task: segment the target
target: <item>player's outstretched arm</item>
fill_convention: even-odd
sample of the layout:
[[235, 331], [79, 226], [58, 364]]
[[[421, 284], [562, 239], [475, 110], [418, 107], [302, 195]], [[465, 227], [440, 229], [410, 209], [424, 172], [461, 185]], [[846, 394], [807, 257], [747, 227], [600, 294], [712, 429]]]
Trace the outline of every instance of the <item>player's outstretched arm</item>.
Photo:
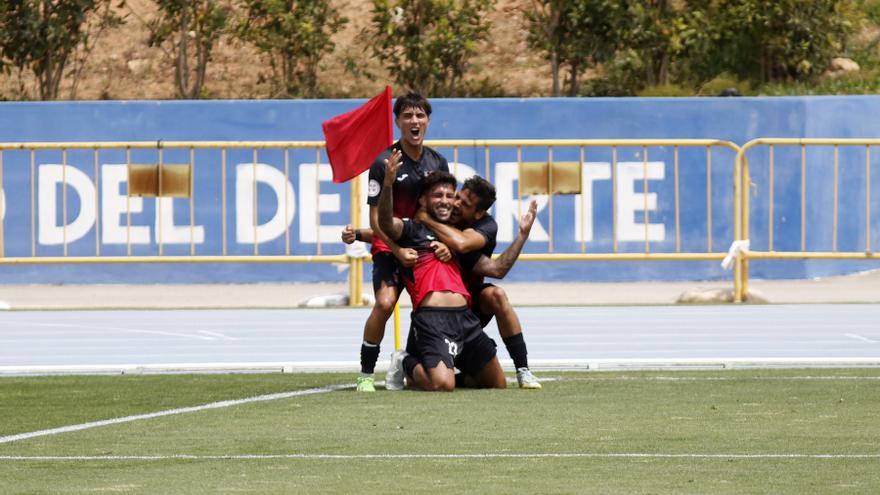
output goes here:
[[451, 225], [439, 222], [432, 218], [421, 208], [416, 215], [416, 220], [424, 224], [436, 234], [440, 241], [457, 253], [466, 253], [480, 249], [486, 244], [486, 238], [481, 234], [475, 230], [470, 228], [461, 230]]
[[521, 217], [519, 227], [519, 232], [517, 237], [497, 258], [493, 259], [483, 255], [474, 266], [473, 271], [480, 275], [499, 279], [504, 278], [509, 271], [513, 266], [530, 234], [530, 231], [535, 220], [537, 211], [537, 203], [533, 200], [530, 204], [527, 212]]
[[393, 216], [393, 196], [392, 191], [397, 172], [402, 162], [402, 156], [401, 151], [395, 148], [388, 159], [384, 160], [385, 166], [385, 176], [383, 182], [383, 186], [379, 198], [377, 212], [378, 228], [389, 238], [396, 241], [401, 238], [403, 227], [403, 223], [400, 219]]

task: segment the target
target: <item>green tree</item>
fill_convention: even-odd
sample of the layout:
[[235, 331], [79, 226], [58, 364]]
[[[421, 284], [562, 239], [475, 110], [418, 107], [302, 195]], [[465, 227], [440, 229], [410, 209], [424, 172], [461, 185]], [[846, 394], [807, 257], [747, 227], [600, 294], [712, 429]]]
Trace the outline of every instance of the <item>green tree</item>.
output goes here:
[[32, 72], [37, 82], [38, 97], [42, 100], [52, 100], [57, 98], [62, 80], [68, 77], [71, 82], [71, 97], [75, 97], [75, 90], [87, 58], [104, 29], [119, 25], [123, 20], [112, 12], [111, 0], [0, 0], [0, 65], [14, 68], [20, 75], [26, 71]]
[[630, 20], [623, 34], [624, 44], [637, 53], [644, 72], [646, 85], [666, 85], [670, 83], [671, 66], [683, 49], [680, 33], [684, 26], [682, 16], [683, 6], [677, 6], [668, 0], [648, 0], [644, 1], [628, 1], [627, 16]]
[[530, 48], [541, 51], [550, 63], [552, 82], [551, 92], [552, 96], [560, 96], [560, 54], [572, 33], [565, 31], [562, 20], [565, 16], [564, 11], [569, 2], [565, 0], [533, 0], [529, 9], [524, 11], [524, 16], [528, 33], [527, 41]]
[[176, 92], [178, 97], [194, 99], [201, 97], [204, 85], [206, 72], [214, 45], [225, 31], [230, 13], [229, 8], [220, 5], [214, 0], [156, 0], [159, 10], [159, 16], [147, 23], [150, 30], [149, 45], [162, 47], [174, 63]]
[[620, 16], [624, 11], [622, 2], [610, 0], [533, 0], [530, 8], [524, 11], [528, 33], [527, 41], [530, 47], [542, 52], [551, 65], [553, 96], [560, 96], [560, 71], [564, 66], [568, 72], [568, 95], [573, 96], [579, 94], [580, 76], [584, 70], [612, 59], [620, 43], [620, 33], [623, 20]]
[[617, 29], [620, 42], [614, 58], [605, 65], [605, 80], [601, 85], [591, 80], [591, 88], [601, 87], [604, 94], [631, 94], [646, 86], [680, 85], [694, 87], [721, 75], [760, 83], [786, 81], [811, 81], [825, 69], [832, 58], [843, 51], [858, 19], [853, 0], [629, 0], [622, 3], [625, 14]]
[[331, 3], [323, 0], [242, 0], [241, 4], [247, 15], [239, 24], [238, 31], [242, 38], [253, 43], [260, 51], [268, 55], [276, 87], [273, 96], [302, 96], [313, 98], [318, 96], [317, 74], [321, 59], [334, 50], [335, 45], [331, 39], [347, 21]]
[[[756, 48], [757, 60], [752, 59], [760, 69], [759, 80], [764, 81], [795, 79], [803, 77], [811, 78], [819, 74], [825, 69], [832, 58], [844, 49], [846, 38], [854, 31], [851, 19], [851, 2], [839, 0], [784, 0], [780, 1], [758, 0], [740, 0], [734, 3], [732, 14], [735, 18], [741, 15], [750, 21], [744, 26], [747, 46]], [[747, 75], [746, 71], [740, 67], [740, 74]]]
[[484, 13], [494, 5], [494, 0], [373, 0], [371, 37], [375, 40], [373, 53], [389, 71], [397, 84], [434, 96], [455, 96], [466, 90], [462, 81], [469, 68], [470, 59], [477, 53], [479, 45], [488, 36], [490, 24], [484, 20]]
[[741, 78], [761, 82], [771, 82], [813, 79], [827, 67], [831, 59], [845, 50], [847, 40], [853, 33], [858, 20], [855, 5], [851, 0], [690, 0], [686, 23], [690, 26], [685, 30], [683, 38], [697, 75], [705, 79], [723, 72], [729, 72]]

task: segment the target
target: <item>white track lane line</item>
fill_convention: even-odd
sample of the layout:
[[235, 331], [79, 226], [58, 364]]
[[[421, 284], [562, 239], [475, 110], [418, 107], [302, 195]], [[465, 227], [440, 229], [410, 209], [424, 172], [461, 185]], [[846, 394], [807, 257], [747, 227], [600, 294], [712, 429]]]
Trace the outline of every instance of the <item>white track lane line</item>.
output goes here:
[[783, 453], [752, 454], [734, 453], [708, 454], [696, 453], [582, 453], [486, 453], [464, 454], [288, 454], [266, 454], [194, 455], [185, 454], [165, 455], [66, 456], [0, 456], [0, 461], [148, 461], [175, 460], [354, 460], [417, 460], [470, 459], [545, 458], [554, 459], [563, 458], [612, 458], [665, 459], [783, 459], [816, 459], [820, 460], [859, 459], [880, 459], [880, 453], [825, 454]]
[[857, 340], [873, 344], [879, 343], [877, 341], [857, 334], [850, 333], [846, 333], [845, 336]]
[[222, 340], [238, 340], [238, 338], [228, 336], [224, 334], [217, 332], [206, 330], [198, 330], [197, 333]]
[[77, 328], [89, 330], [95, 330], [99, 331], [104, 330], [133, 333], [148, 334], [187, 338], [212, 341], [217, 339], [204, 335], [198, 335], [174, 332], [161, 331], [121, 327], [110, 327], [90, 325], [57, 323], [46, 323], [28, 322], [31, 326], [48, 327], [71, 328]]
[[336, 391], [345, 389], [354, 388], [354, 384], [341, 384], [303, 390], [270, 394], [243, 399], [229, 400], [182, 408], [168, 410], [91, 422], [5, 436], [0, 437], [0, 444], [13, 442], [27, 439], [77, 431], [98, 427], [112, 425], [173, 415], [204, 411], [205, 410], [224, 408], [243, 404], [311, 395]]

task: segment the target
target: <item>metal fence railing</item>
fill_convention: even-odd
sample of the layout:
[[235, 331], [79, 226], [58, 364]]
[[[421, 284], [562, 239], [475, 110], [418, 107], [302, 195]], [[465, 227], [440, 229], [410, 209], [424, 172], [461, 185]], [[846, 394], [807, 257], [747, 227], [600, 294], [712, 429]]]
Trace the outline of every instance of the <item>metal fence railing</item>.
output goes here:
[[[153, 142], [0, 143], [0, 191], [3, 187], [4, 168], [20, 166], [28, 169], [27, 184], [15, 184], [29, 198], [21, 205], [29, 209], [29, 255], [9, 255], [6, 249], [9, 237], [5, 227], [12, 207], [7, 194], [2, 195], [6, 206], [4, 222], [0, 223], [0, 265], [97, 264], [141, 263], [352, 263], [345, 254], [330, 255], [321, 253], [321, 242], [315, 242], [315, 251], [310, 253], [293, 253], [290, 248], [290, 224], [284, 226], [285, 248], [270, 254], [261, 253], [255, 227], [251, 253], [229, 252], [227, 229], [230, 222], [227, 209], [229, 185], [227, 179], [228, 156], [233, 150], [239, 155], [246, 154], [250, 160], [241, 158], [237, 162], [248, 162], [252, 169], [252, 214], [255, 224], [259, 213], [257, 197], [257, 169], [263, 153], [271, 152], [282, 155], [284, 178], [290, 175], [290, 155], [294, 150], [312, 154], [316, 163], [320, 163], [324, 145], [323, 141], [273, 142]], [[190, 183], [187, 196], [189, 241], [187, 253], [167, 253], [163, 224], [173, 220], [170, 198], [156, 198], [156, 251], [149, 253], [136, 253], [133, 241], [137, 227], [132, 223], [133, 201], [139, 200], [127, 190], [121, 212], [125, 216], [123, 253], [109, 254], [102, 250], [102, 203], [97, 192], [88, 202], [79, 197], [78, 209], [92, 211], [94, 216], [94, 249], [92, 253], [71, 253], [69, 186], [75, 184], [100, 192], [104, 180], [102, 163], [108, 160], [126, 168], [130, 174], [134, 163], [148, 163], [157, 165], [161, 177], [163, 165], [173, 162], [187, 167], [194, 178], [198, 169], [208, 167], [213, 169], [209, 180], [216, 180], [219, 223], [222, 232], [215, 252], [198, 252], [195, 238], [197, 179]], [[38, 221], [47, 220], [38, 217], [38, 163], [52, 163], [61, 189], [60, 252], [45, 254], [38, 253]], [[291, 198], [286, 193], [280, 200], [284, 211], [289, 211]], [[320, 226], [320, 216], [316, 215], [316, 221]]]
[[[732, 241], [751, 240], [751, 248], [737, 252], [733, 280], [737, 302], [747, 298], [749, 259], [880, 259], [872, 248], [872, 147], [880, 144], [880, 139], [767, 139], [753, 140], [741, 147], [727, 141], [704, 139], [431, 140], [426, 143], [450, 159], [450, 168], [460, 179], [479, 172], [516, 200], [504, 207], [507, 218], [521, 212], [526, 199], [539, 199], [544, 212], [546, 249], [522, 253], [523, 261], [717, 261], [725, 258]], [[328, 171], [323, 141], [225, 142], [157, 142], [0, 143], [0, 265], [155, 263], [335, 263], [348, 264], [350, 295], [363, 293], [363, 259], [326, 248], [339, 240], [322, 227], [322, 184]], [[191, 180], [174, 201], [159, 194], [155, 202], [155, 243], [134, 242], [143, 237], [132, 217], [144, 204], [125, 184], [136, 166], [157, 167], [161, 192], [164, 166], [180, 165]], [[284, 186], [276, 187], [276, 216], [267, 221], [260, 200], [267, 176], [277, 177], [277, 184], [288, 184], [295, 174], [301, 189], [298, 199]], [[365, 223], [363, 177], [347, 185], [350, 204], [348, 220], [357, 227]], [[42, 216], [37, 190], [38, 181], [60, 188], [58, 218]], [[309, 242], [292, 245], [290, 219], [297, 205], [301, 214], [310, 216]], [[73, 228], [70, 216], [94, 214], [94, 249], [83, 249], [83, 234]], [[108, 249], [102, 224], [107, 209], [124, 220], [115, 231], [116, 244]], [[198, 222], [210, 217], [220, 231], [216, 243], [198, 243]], [[270, 249], [260, 235], [259, 226], [276, 221], [279, 238]], [[519, 175], [547, 169], [550, 177], [546, 185], [534, 188]], [[40, 223], [59, 224], [51, 249], [40, 242]], [[808, 171], [821, 167], [830, 167], [832, 180], [814, 184]], [[94, 191], [94, 197], [69, 198], [70, 185]], [[27, 216], [14, 231], [7, 230], [12, 212]], [[234, 248], [227, 230], [237, 222], [247, 227], [236, 231]], [[28, 247], [13, 253], [8, 250], [11, 237]], [[123, 187], [114, 203], [99, 195]], [[660, 206], [653, 191], [657, 188], [670, 200]], [[827, 225], [810, 213], [824, 209], [828, 220]], [[249, 201], [229, 199], [233, 187]], [[17, 179], [4, 181], [4, 171], [17, 170]], [[855, 195], [852, 174], [865, 183]], [[230, 203], [238, 206], [234, 220], [228, 210]], [[350, 297], [352, 305], [361, 305], [361, 297]], [[177, 237], [173, 243], [166, 235], [173, 230]], [[675, 234], [666, 236], [661, 224]], [[230, 186], [231, 174], [240, 180]]]
[[[742, 239], [751, 239], [749, 249], [738, 257], [741, 272], [738, 278], [742, 281], [737, 287], [737, 301], [745, 299], [748, 289], [748, 260], [818, 259], [827, 260], [880, 260], [872, 245], [872, 152], [872, 147], [880, 145], [879, 139], [759, 138], [742, 145], [740, 156], [743, 183], [750, 186], [742, 188]], [[784, 203], [797, 205], [796, 211], [779, 211], [782, 195], [794, 200]], [[831, 180], [811, 181], [810, 171], [817, 169], [825, 173], [818, 176], [830, 175]], [[752, 215], [757, 203], [761, 208], [761, 217]], [[847, 229], [841, 229], [841, 224], [845, 219]], [[852, 187], [858, 182], [863, 182], [862, 187]]]

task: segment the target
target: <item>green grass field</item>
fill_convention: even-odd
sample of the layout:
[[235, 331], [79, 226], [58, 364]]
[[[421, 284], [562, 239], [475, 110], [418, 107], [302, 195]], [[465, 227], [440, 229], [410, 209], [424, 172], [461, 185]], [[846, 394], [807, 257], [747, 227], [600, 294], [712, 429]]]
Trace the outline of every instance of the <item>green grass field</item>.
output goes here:
[[430, 394], [410, 391], [361, 394], [345, 389], [201, 410], [10, 441], [11, 435], [215, 402], [352, 382], [351, 374], [7, 377], [0, 379], [0, 453], [0, 494], [182, 493], [454, 493], [797, 494], [880, 494], [880, 369], [808, 370], [540, 373], [546, 380], [544, 390], [460, 391], [450, 394]]

